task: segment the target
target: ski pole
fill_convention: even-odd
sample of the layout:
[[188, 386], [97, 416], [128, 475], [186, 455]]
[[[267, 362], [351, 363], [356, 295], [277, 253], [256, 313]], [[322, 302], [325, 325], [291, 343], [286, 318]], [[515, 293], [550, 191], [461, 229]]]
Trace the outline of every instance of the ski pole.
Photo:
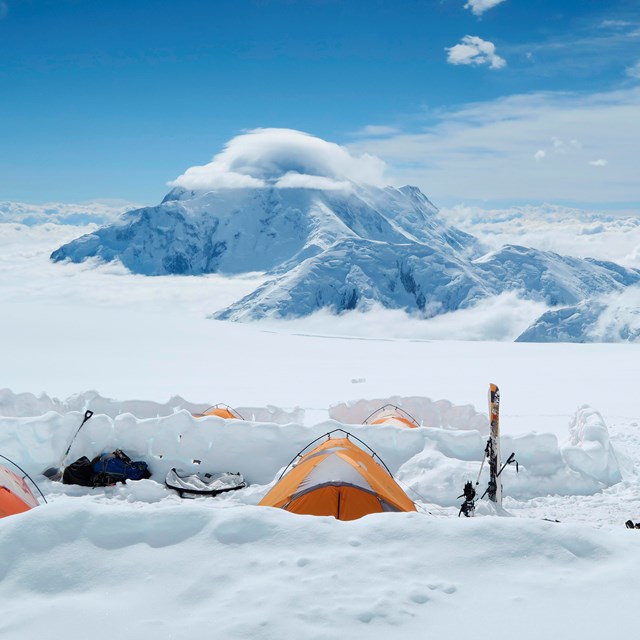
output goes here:
[[519, 466], [517, 460], [515, 460], [515, 452], [512, 452], [506, 462], [503, 464], [496, 477], [499, 477], [506, 466], [514, 462], [515, 462], [516, 466], [516, 471], [518, 474], [519, 470]]

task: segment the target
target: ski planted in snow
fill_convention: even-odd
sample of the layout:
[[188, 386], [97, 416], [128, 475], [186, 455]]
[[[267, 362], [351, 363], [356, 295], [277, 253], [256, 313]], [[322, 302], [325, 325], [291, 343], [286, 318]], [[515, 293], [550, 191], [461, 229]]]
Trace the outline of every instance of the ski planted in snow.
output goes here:
[[501, 506], [502, 500], [502, 486], [499, 477], [501, 471], [500, 464], [500, 441], [499, 424], [500, 392], [496, 384], [490, 384], [489, 389], [489, 403], [490, 435], [486, 449], [486, 457], [488, 457], [490, 478], [487, 492], [488, 498], [499, 506]]
[[[466, 482], [463, 492], [458, 498], [465, 498], [457, 516], [473, 517], [475, 513], [475, 506], [478, 500], [482, 500], [486, 496], [500, 507], [502, 506], [502, 493], [501, 474], [507, 466], [515, 463], [517, 473], [519, 466], [514, 453], [510, 454], [502, 466], [500, 459], [500, 441], [499, 422], [500, 394], [497, 385], [490, 383], [489, 392], [489, 409], [490, 431], [479, 472], [474, 486], [470, 480]], [[489, 469], [489, 480], [487, 488], [480, 498], [476, 498], [476, 488], [479, 484], [484, 464], [488, 460]]]

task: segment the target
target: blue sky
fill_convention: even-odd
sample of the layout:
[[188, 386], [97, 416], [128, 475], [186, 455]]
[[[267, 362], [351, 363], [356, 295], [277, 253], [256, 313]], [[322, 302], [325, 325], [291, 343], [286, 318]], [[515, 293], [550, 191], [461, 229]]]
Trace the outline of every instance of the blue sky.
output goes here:
[[255, 127], [285, 127], [303, 130], [357, 151], [374, 153], [386, 161], [392, 182], [415, 182], [440, 203], [475, 202], [494, 204], [545, 201], [625, 208], [640, 204], [632, 163], [640, 148], [640, 99], [640, 6], [636, 0], [537, 0], [393, 0], [217, 0], [210, 2], [187, 0], [0, 0], [0, 199], [33, 202], [118, 198], [153, 204], [168, 190], [166, 184], [194, 164], [205, 164], [231, 137]]

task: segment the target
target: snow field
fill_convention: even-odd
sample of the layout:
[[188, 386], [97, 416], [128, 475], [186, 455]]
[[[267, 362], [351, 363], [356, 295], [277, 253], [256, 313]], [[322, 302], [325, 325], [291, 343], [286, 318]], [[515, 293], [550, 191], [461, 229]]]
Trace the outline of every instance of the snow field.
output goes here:
[[480, 637], [533, 639], [543, 636], [606, 638], [614, 622], [620, 632], [633, 630], [637, 621], [633, 604], [640, 580], [632, 567], [640, 561], [637, 533], [622, 529], [605, 535], [589, 527], [507, 518], [435, 519], [420, 513], [370, 516], [347, 523], [324, 517], [298, 516], [278, 510], [254, 507], [216, 509], [211, 500], [185, 501], [172, 505], [99, 503], [87, 496], [55, 503], [6, 520], [0, 528], [0, 546], [11, 551], [0, 558], [1, 628], [2, 637], [51, 637], [85, 638], [88, 627], [95, 638], [112, 638], [115, 623], [127, 637], [145, 633], [154, 639], [215, 637], [272, 639], [299, 635], [306, 638], [413, 638], [446, 631], [447, 638], [468, 638], [470, 625]]

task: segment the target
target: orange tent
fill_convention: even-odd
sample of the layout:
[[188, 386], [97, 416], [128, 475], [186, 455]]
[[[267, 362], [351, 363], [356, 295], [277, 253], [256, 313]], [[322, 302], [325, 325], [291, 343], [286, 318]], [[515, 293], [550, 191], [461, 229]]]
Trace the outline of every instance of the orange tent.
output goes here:
[[0, 518], [20, 513], [35, 507], [39, 504], [37, 500], [23, 478], [5, 467], [0, 465]]
[[243, 420], [244, 418], [236, 411], [229, 406], [221, 403], [211, 406], [202, 413], [193, 414], [194, 417], [217, 416], [226, 419], [236, 419]]
[[375, 453], [368, 453], [351, 441], [349, 433], [343, 432], [346, 437], [331, 438], [331, 432], [328, 439], [300, 458], [290, 471], [283, 476], [261, 501], [259, 505], [278, 507], [294, 513], [331, 516], [341, 520], [353, 520], [372, 513], [416, 511], [415, 505], [395, 481], [387, 468], [374, 459]]
[[373, 425], [384, 424], [388, 424], [397, 426], [415, 428], [420, 426], [416, 420], [408, 413], [395, 405], [387, 404], [382, 407], [369, 416], [364, 422], [364, 424]]

